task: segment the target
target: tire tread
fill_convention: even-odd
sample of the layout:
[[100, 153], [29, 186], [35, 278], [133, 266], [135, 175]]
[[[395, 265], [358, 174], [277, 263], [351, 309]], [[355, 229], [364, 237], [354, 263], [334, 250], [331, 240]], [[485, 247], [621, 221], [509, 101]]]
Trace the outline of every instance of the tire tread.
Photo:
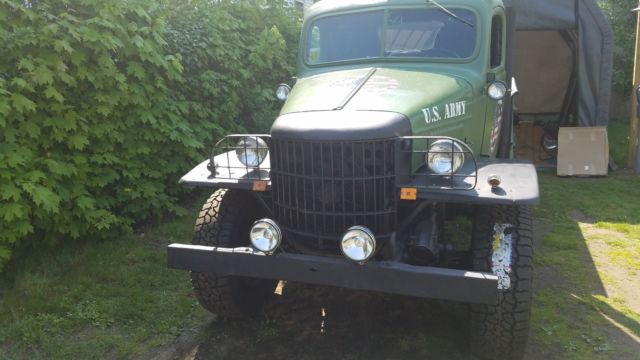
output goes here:
[[499, 291], [496, 305], [485, 305], [475, 304], [471, 306], [470, 343], [472, 353], [483, 359], [521, 359], [528, 339], [531, 313], [533, 261], [533, 242], [532, 219], [530, 209], [526, 207], [508, 206], [496, 206], [489, 209], [480, 209], [474, 221], [473, 232], [473, 270], [491, 272], [491, 237], [493, 233], [493, 223], [509, 223], [513, 224], [512, 238], [513, 242], [511, 284], [511, 288], [505, 291]]
[[[262, 305], [265, 299], [261, 294], [248, 293], [247, 289], [240, 284], [238, 278], [226, 275], [192, 272], [190, 273], [192, 286], [196, 297], [201, 306], [210, 312], [222, 317], [233, 318], [245, 317], [254, 314]], [[248, 200], [246, 195], [242, 193], [225, 189], [219, 189], [210, 196], [203, 206], [196, 221], [192, 244], [207, 246], [232, 247], [240, 245], [234, 242], [234, 227], [242, 216]]]

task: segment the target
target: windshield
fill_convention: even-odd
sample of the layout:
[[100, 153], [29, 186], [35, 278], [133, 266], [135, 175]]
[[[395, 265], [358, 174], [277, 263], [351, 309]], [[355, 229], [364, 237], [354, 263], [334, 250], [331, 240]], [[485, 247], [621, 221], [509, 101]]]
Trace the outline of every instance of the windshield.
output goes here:
[[475, 50], [476, 34], [476, 17], [472, 11], [461, 9], [452, 9], [451, 12], [468, 22], [468, 24], [447, 14], [439, 9], [414, 9], [410, 10], [389, 10], [385, 21], [385, 10], [333, 16], [319, 19], [312, 24], [306, 43], [305, 59], [308, 64], [318, 64], [361, 59], [385, 57], [406, 57], [460, 59], [469, 58]]

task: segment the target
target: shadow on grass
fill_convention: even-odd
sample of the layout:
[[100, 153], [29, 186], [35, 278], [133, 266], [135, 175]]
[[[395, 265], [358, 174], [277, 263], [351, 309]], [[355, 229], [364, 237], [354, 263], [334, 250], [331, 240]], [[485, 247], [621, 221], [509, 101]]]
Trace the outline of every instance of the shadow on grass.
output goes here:
[[[597, 236], [607, 236], [595, 225], [600, 222], [611, 222], [634, 226], [639, 223], [640, 206], [633, 199], [638, 192], [639, 178], [614, 175], [608, 178], [600, 179], [559, 179], [549, 175], [541, 175], [542, 203], [537, 212], [537, 217], [553, 229], [536, 244], [536, 263], [534, 287], [535, 292], [532, 329], [535, 336], [529, 347], [539, 357], [550, 359], [640, 359], [640, 343], [637, 336], [639, 322], [612, 305], [613, 297], [606, 290], [616, 286], [633, 286], [629, 284], [618, 284], [615, 278], [626, 272], [620, 264], [599, 265], [597, 260], [605, 256], [606, 248], [595, 246]], [[584, 233], [589, 228], [596, 229], [596, 234]], [[636, 296], [640, 296], [640, 291], [636, 291]], [[625, 241], [634, 241], [628, 237]]]
[[[604, 317], [615, 326], [620, 327], [621, 326], [625, 328], [637, 337], [640, 337], [640, 324], [634, 319], [619, 311], [611, 306], [606, 302], [601, 300], [596, 297], [592, 297], [592, 303], [595, 307], [601, 314]], [[638, 348], [638, 352], [640, 352], [640, 343], [637, 343]], [[637, 356], [640, 358], [640, 355]]]
[[255, 320], [241, 323], [235, 322], [213, 323], [209, 329], [208, 339], [199, 346], [196, 359], [236, 358], [241, 359], [267, 358], [274, 359], [473, 359], [466, 353], [467, 329], [467, 306], [462, 304], [438, 302], [406, 297], [288, 283], [282, 296], [275, 296], [262, 315]]
[[[195, 351], [195, 359], [216, 359], [220, 358], [259, 359], [473, 359], [467, 348], [467, 305], [396, 296], [290, 283], [286, 287], [282, 296], [276, 296], [261, 316], [251, 321], [214, 323], [209, 327], [207, 337]], [[638, 359], [640, 344], [633, 333], [638, 331], [638, 322], [599, 298], [608, 299], [607, 291], [579, 224], [598, 220], [637, 223], [636, 210], [640, 215], [640, 205], [629, 205], [627, 190], [619, 188], [619, 179], [565, 180], [543, 175], [542, 182], [543, 201], [536, 214], [541, 221], [536, 227], [537, 238], [535, 242], [536, 259], [532, 332], [525, 359]], [[622, 185], [635, 184], [635, 180], [622, 179]]]

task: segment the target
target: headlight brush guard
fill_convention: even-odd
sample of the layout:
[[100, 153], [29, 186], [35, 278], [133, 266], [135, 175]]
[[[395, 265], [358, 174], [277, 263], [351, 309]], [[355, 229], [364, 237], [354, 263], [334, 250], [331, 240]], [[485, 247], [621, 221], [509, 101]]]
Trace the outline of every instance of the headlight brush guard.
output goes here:
[[224, 137], [214, 145], [207, 168], [211, 172], [211, 176], [220, 179], [237, 179], [258, 180], [269, 181], [271, 168], [270, 161], [270, 152], [267, 154], [265, 159], [258, 165], [254, 167], [246, 165], [239, 161], [236, 155], [236, 150], [249, 150], [253, 149], [258, 151], [258, 146], [253, 147], [248, 147], [246, 141], [244, 147], [239, 147], [239, 142], [245, 138], [252, 138], [256, 140], [255, 143], [258, 144], [258, 139], [262, 139], [267, 145], [270, 151], [271, 147], [271, 136], [266, 134], [232, 134]]
[[[397, 175], [398, 187], [412, 187], [420, 189], [439, 190], [470, 190], [475, 188], [477, 184], [478, 165], [471, 149], [465, 142], [454, 138], [439, 136], [407, 136], [398, 138], [397, 145], [396, 154], [406, 161], [399, 161], [396, 167], [398, 176]], [[434, 143], [443, 140], [458, 145], [460, 150], [456, 150], [456, 146], [451, 146], [451, 150], [446, 152], [452, 155], [461, 153], [464, 158], [464, 162], [458, 171], [438, 174], [430, 170], [425, 161], [431, 152], [431, 148]], [[401, 163], [408, 164], [404, 166], [397, 166]]]

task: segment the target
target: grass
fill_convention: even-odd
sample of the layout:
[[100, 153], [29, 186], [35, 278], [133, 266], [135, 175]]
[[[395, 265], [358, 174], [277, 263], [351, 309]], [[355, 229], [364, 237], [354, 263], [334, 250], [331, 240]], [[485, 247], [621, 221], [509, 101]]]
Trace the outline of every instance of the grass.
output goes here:
[[[193, 297], [186, 272], [167, 269], [165, 245], [171, 242], [188, 242], [196, 213], [192, 212], [144, 233], [106, 242], [68, 243], [56, 250], [42, 249], [25, 255], [12, 265], [0, 291], [0, 359], [34, 359], [139, 358], [153, 348], [171, 342], [186, 329], [200, 329], [206, 315]], [[561, 179], [548, 172], [540, 175], [541, 203], [534, 215], [548, 232], [536, 247], [536, 288], [532, 319], [533, 349], [544, 349], [531, 358], [592, 359], [638, 359], [638, 343], [633, 337], [640, 338], [640, 313], [629, 301], [640, 296], [636, 281], [640, 276], [640, 177], [616, 174], [600, 179]], [[466, 322], [464, 309], [441, 309], [439, 304], [417, 302], [411, 298], [320, 289], [321, 294], [302, 286], [277, 300], [265, 314], [254, 322], [210, 326], [203, 334], [211, 340], [202, 344], [202, 348], [210, 348], [212, 354], [244, 354], [248, 357], [267, 353], [276, 358], [312, 358], [316, 355], [331, 353], [346, 359], [373, 358], [402, 354], [402, 358], [427, 357], [440, 359], [467, 358], [464, 349]], [[620, 166], [626, 164], [628, 126], [621, 122], [612, 122], [609, 131], [612, 156]], [[319, 308], [329, 313], [324, 336], [307, 330], [319, 326]], [[468, 223], [454, 221], [452, 230], [464, 234], [468, 232]]]
[[630, 127], [628, 120], [622, 120], [617, 119], [610, 121], [608, 128], [609, 141], [610, 145], [610, 153], [617, 165], [623, 168], [627, 168], [628, 156], [629, 135]]
[[[0, 302], [0, 359], [138, 358], [153, 348], [171, 342], [186, 329], [199, 329], [206, 316], [193, 298], [186, 272], [166, 269], [165, 244], [176, 241], [187, 242], [191, 233], [195, 211], [142, 234], [108, 242], [70, 243], [55, 251], [44, 249], [30, 254], [13, 265]], [[640, 315], [628, 302], [629, 297], [616, 294], [615, 290], [635, 285], [620, 283], [620, 274], [612, 274], [612, 269], [638, 279], [640, 272], [640, 187], [640, 177], [619, 174], [600, 179], [560, 179], [549, 173], [540, 175], [542, 201], [535, 214], [539, 222], [551, 229], [536, 247], [537, 280], [532, 323], [533, 347], [545, 349], [543, 353], [561, 359], [634, 359], [633, 351], [624, 342], [631, 335], [640, 336]], [[214, 325], [203, 334], [216, 342], [207, 346], [213, 354], [239, 352], [251, 357], [264, 351], [286, 358], [293, 355], [314, 358], [304, 350], [308, 345], [315, 349], [338, 348], [333, 352], [354, 359], [362, 358], [362, 352], [342, 344], [352, 330], [365, 332], [380, 340], [369, 355], [403, 353], [408, 359], [423, 353], [435, 358], [467, 358], [463, 351], [465, 323], [463, 310], [433, 312], [433, 305], [422, 305], [411, 298], [368, 295], [354, 301], [350, 292], [335, 300], [324, 339], [311, 334], [303, 338], [304, 347], [283, 340], [297, 337], [309, 326], [304, 324], [334, 292], [326, 289], [327, 296], [310, 295], [304, 287], [299, 296], [286, 295], [258, 320], [245, 324]], [[375, 319], [365, 308], [374, 302]], [[422, 327], [424, 323], [449, 324], [444, 331], [441, 325]], [[350, 313], [361, 307], [365, 309], [357, 315]], [[344, 303], [355, 303], [354, 307], [343, 307]], [[303, 303], [311, 304], [295, 311]], [[367, 324], [358, 328], [359, 321]]]
[[175, 241], [188, 242], [195, 214], [190, 213], [152, 230], [148, 233], [105, 242], [70, 243], [56, 250], [46, 249], [27, 254], [10, 268], [0, 300], [0, 359], [47, 359], [134, 358], [157, 346], [168, 343], [187, 328], [197, 327], [206, 317], [192, 296], [187, 273], [167, 269], [165, 244]]
[[[614, 346], [613, 344], [640, 334], [640, 315], [627, 304], [630, 298], [640, 296], [640, 291], [631, 283], [619, 282], [620, 278], [626, 278], [640, 270], [640, 201], [640, 177], [625, 175], [613, 175], [605, 179], [559, 179], [549, 173], [540, 176], [542, 201], [536, 213], [537, 218], [553, 228], [546, 236], [536, 254], [536, 265], [550, 275], [536, 281], [545, 283], [535, 296], [533, 316], [534, 333], [537, 340], [562, 353], [562, 358], [571, 359], [628, 358], [631, 353], [626, 353], [623, 345]], [[614, 297], [610, 293], [631, 292], [625, 297]]]

